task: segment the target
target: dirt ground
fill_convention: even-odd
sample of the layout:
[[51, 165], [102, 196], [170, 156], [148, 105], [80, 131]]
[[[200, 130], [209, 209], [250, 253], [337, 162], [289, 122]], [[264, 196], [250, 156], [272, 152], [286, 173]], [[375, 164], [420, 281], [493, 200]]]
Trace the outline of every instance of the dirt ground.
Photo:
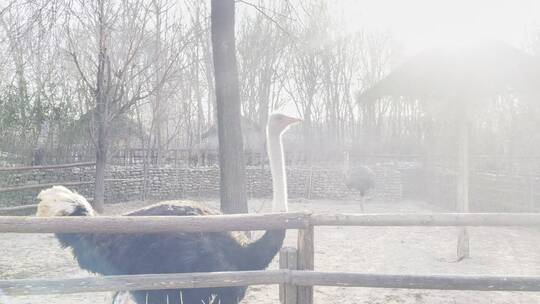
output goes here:
[[[470, 228], [472, 258], [455, 263], [456, 239], [455, 228], [421, 227], [392, 228], [388, 227], [322, 227], [315, 230], [316, 246], [315, 268], [319, 271], [341, 271], [371, 273], [414, 274], [468, 274], [501, 275], [540, 275], [540, 230], [516, 228]], [[68, 250], [61, 249], [52, 234], [2, 234], [0, 238], [0, 279], [31, 278], [70, 278], [88, 276], [86, 272], [79, 269]], [[319, 304], [340, 304], [344, 303], [389, 304], [436, 303], [447, 304], [527, 304], [540, 303], [540, 293], [478, 292], [384, 289], [365, 288], [315, 287], [315, 301]], [[6, 297], [0, 294], [0, 303], [5, 304], [66, 304], [70, 303], [89, 304], [111, 303], [108, 293], [15, 297]], [[352, 201], [308, 201], [292, 200], [289, 210], [331, 213], [338, 212], [360, 212], [359, 203]], [[438, 211], [426, 204], [412, 201], [386, 202], [366, 202], [366, 212], [408, 212], [412, 213]], [[249, 290], [243, 304], [269, 304], [279, 303], [277, 286], [253, 286]], [[144, 201], [108, 206], [107, 214], [117, 214], [143, 206]], [[250, 201], [252, 210], [259, 212], [268, 209], [270, 204], [268, 200]], [[294, 246], [296, 242], [296, 231], [288, 231], [286, 245]], [[276, 270], [278, 261], [274, 260], [270, 268]], [[216, 202], [206, 202], [212, 205]]]

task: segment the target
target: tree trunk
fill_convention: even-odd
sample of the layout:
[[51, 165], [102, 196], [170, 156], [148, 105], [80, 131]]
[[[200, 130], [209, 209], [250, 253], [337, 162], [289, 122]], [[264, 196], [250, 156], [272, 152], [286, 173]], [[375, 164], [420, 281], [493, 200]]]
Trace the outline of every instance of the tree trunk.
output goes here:
[[[270, 109], [270, 89], [268, 84], [266, 91], [262, 95], [261, 102], [259, 106], [259, 115], [258, 119], [260, 128], [260, 134], [261, 138], [266, 138], [266, 131], [265, 127], [268, 120]], [[262, 140], [259, 149], [259, 162], [261, 169], [265, 169], [264, 168], [266, 153], [266, 144], [267, 144], [265, 140]]]
[[[463, 103], [460, 107], [458, 114], [459, 133], [458, 138], [459, 142], [458, 147], [458, 156], [457, 195], [457, 212], [464, 213], [469, 213], [469, 132], [470, 134], [467, 107]], [[458, 230], [457, 259], [459, 261], [470, 257], [469, 235], [468, 232], [467, 227], [459, 227]]]
[[[95, 190], [94, 194], [93, 207], [98, 213], [102, 213], [104, 208], [105, 186], [105, 171], [107, 159], [107, 143], [102, 141], [105, 140], [104, 136], [98, 134], [98, 144], [96, 148], [96, 163], [95, 186]], [[101, 130], [97, 132], [101, 134]], [[102, 129], [100, 125], [99, 129]]]
[[212, 44], [214, 64], [217, 107], [219, 149], [221, 210], [225, 213], [244, 213], [248, 212], [245, 185], [245, 170], [241, 124], [241, 108], [239, 92], [234, 30], [235, 18], [235, 0], [211, 0], [211, 18]]
[[[93, 205], [94, 209], [99, 213], [103, 212], [105, 192], [105, 169], [107, 161], [108, 144], [107, 131], [107, 106], [106, 104], [104, 88], [98, 85], [97, 100], [97, 104], [95, 116], [95, 120], [97, 124], [96, 162], [95, 185]], [[100, 83], [99, 78], [100, 73], [98, 73], [98, 84]]]
[[99, 43], [98, 68], [96, 78], [96, 87], [95, 96], [96, 100], [95, 123], [97, 123], [96, 161], [95, 184], [93, 206], [95, 210], [99, 213], [103, 212], [105, 192], [105, 169], [107, 160], [108, 140], [107, 136], [108, 108], [108, 103], [105, 84], [105, 76], [107, 60], [106, 59], [106, 52], [104, 10], [104, 4], [101, 0], [99, 3]]
[[155, 100], [153, 117], [154, 129], [155, 132], [154, 137], [154, 150], [156, 154], [156, 158], [155, 165], [160, 166], [163, 160], [163, 151], [162, 136], [165, 108], [162, 104], [162, 90], [160, 85], [161, 77], [161, 69], [162, 63], [161, 56], [161, 17], [162, 11], [161, 2], [152, 1], [155, 12], [155, 27], [156, 31], [155, 50], [156, 69], [155, 76], [155, 84], [156, 88], [155, 93]]

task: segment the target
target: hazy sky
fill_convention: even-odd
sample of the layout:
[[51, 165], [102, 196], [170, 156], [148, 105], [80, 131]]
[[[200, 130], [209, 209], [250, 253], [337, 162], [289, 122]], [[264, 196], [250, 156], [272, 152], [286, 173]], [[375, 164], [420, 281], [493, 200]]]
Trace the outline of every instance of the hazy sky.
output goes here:
[[423, 48], [438, 45], [453, 45], [479, 38], [492, 38], [507, 41], [518, 46], [524, 43], [525, 32], [540, 28], [540, 0], [332, 0], [327, 3], [344, 13], [349, 29], [370, 28], [384, 30], [388, 28], [407, 50], [413, 52]]

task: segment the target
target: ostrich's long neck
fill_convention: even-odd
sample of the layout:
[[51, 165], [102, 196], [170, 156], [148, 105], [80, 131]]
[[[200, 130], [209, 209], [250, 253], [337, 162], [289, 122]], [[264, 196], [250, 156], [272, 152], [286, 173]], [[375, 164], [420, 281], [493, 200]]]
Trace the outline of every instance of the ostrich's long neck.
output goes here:
[[281, 137], [279, 134], [275, 134], [269, 131], [267, 135], [268, 152], [270, 167], [272, 176], [273, 194], [272, 212], [287, 212], [288, 210], [287, 184], [283, 148]]
[[[286, 231], [284, 230], [270, 230], [265, 232], [261, 238], [242, 249], [242, 254], [237, 255], [239, 268], [242, 270], [254, 270], [266, 268], [280, 249], [283, 243]], [[273, 191], [273, 195], [272, 212], [288, 212], [287, 195], [287, 186], [283, 148], [280, 135], [270, 131], [267, 131], [267, 147], [272, 177]]]

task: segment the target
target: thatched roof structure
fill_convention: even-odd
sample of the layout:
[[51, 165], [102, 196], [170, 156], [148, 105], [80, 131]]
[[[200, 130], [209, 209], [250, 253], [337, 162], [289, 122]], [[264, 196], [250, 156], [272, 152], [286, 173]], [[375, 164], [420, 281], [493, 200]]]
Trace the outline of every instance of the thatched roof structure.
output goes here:
[[387, 96], [402, 97], [421, 100], [443, 100], [454, 101], [476, 99], [483, 99], [502, 94], [514, 94], [526, 97], [540, 97], [540, 63], [538, 59], [506, 43], [497, 41], [483, 41], [451, 50], [443, 49], [432, 49], [421, 52], [399, 66], [386, 77], [358, 96], [360, 101], [372, 100]]

